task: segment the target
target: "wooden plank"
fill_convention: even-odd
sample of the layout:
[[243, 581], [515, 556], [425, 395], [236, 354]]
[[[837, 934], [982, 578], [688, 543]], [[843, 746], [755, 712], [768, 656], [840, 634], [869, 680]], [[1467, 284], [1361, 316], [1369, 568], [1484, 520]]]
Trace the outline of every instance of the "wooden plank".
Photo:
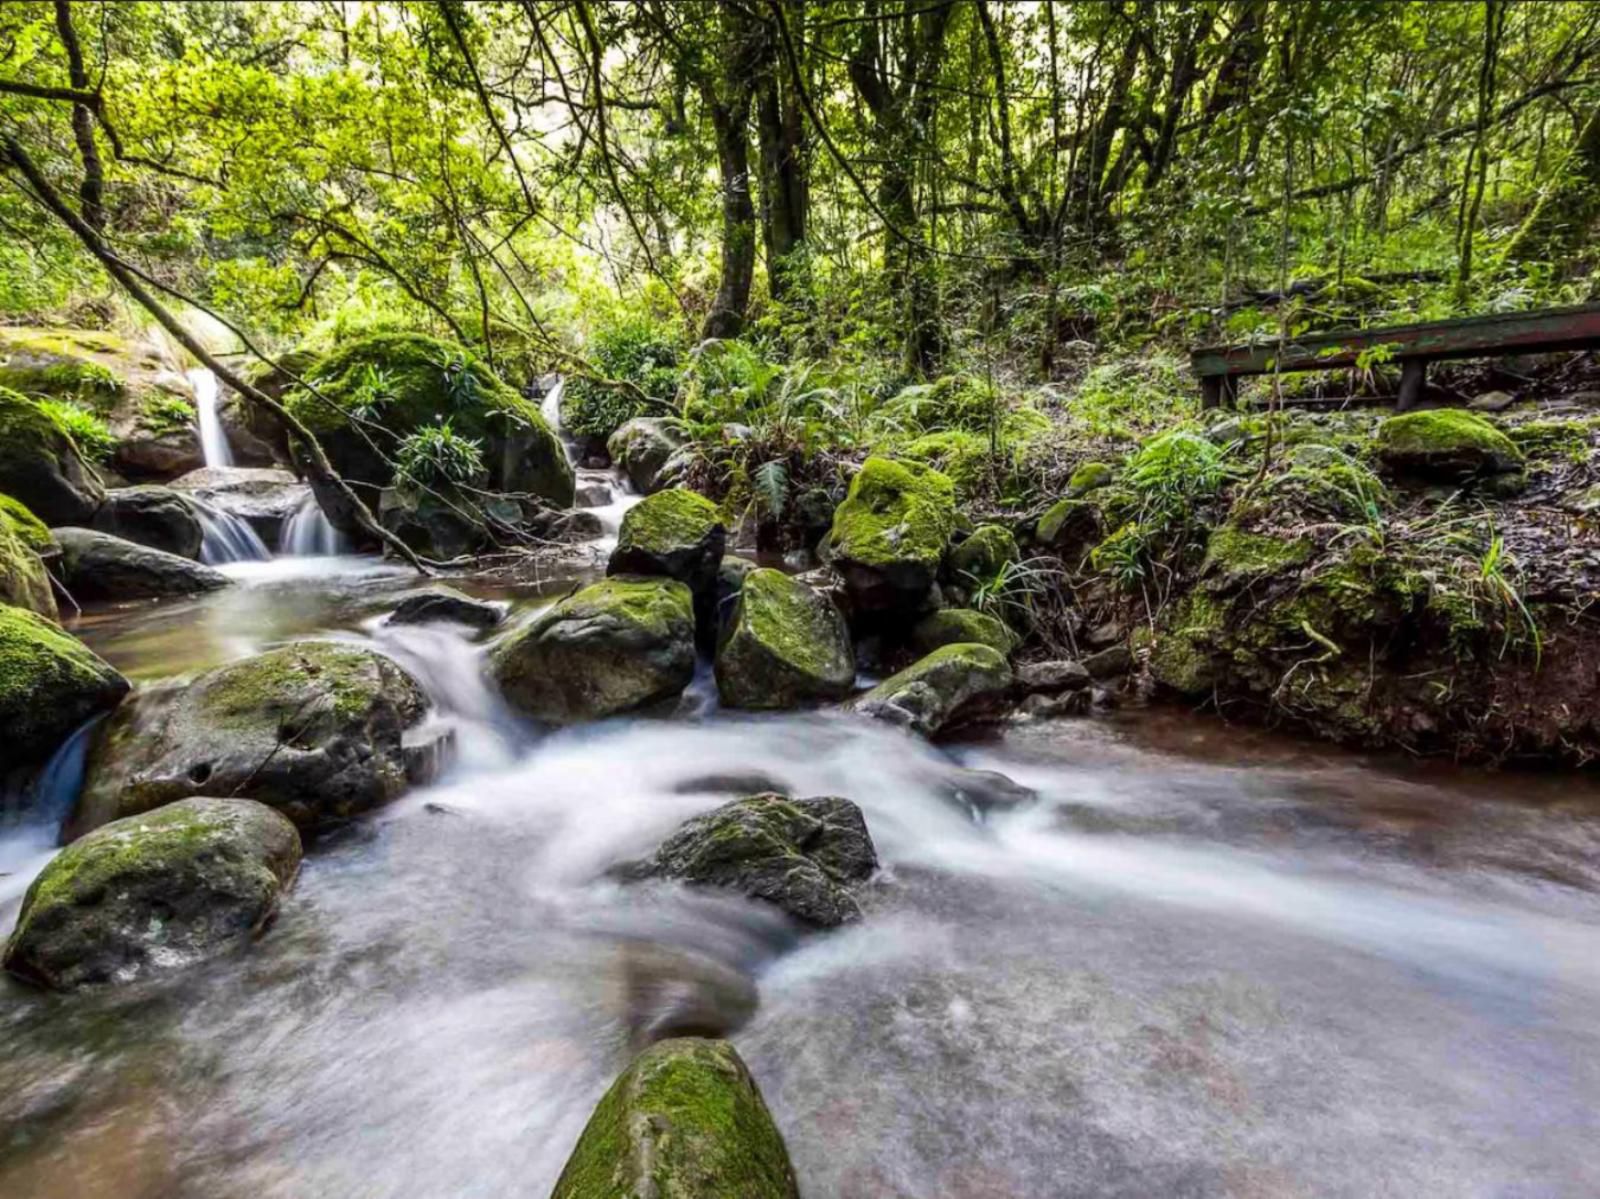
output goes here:
[[1600, 303], [1579, 306], [1371, 329], [1300, 336], [1284, 346], [1280, 357], [1277, 341], [1246, 345], [1198, 347], [1191, 352], [1191, 366], [1199, 378], [1271, 373], [1275, 368], [1290, 371], [1337, 369], [1356, 365], [1359, 354], [1375, 345], [1393, 346], [1392, 358], [1401, 361], [1412, 358], [1424, 360], [1504, 353], [1560, 351], [1600, 346]]

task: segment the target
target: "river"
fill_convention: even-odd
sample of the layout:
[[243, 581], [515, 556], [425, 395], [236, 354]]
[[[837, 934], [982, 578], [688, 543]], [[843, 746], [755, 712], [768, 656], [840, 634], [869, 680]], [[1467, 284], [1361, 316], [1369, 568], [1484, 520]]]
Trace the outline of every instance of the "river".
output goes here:
[[[808, 1198], [1083, 1196], [1593, 1196], [1600, 1189], [1600, 792], [1587, 778], [1472, 774], [1355, 756], [1164, 711], [1028, 724], [939, 749], [870, 723], [831, 714], [749, 718], [718, 712], [704, 671], [671, 720], [619, 720], [538, 739], [478, 683], [478, 646], [443, 628], [388, 630], [378, 620], [413, 577], [368, 559], [300, 557], [225, 565], [239, 585], [194, 601], [88, 612], [77, 631], [136, 681], [191, 673], [293, 636], [336, 636], [370, 642], [417, 671], [461, 748], [449, 775], [314, 848], [275, 926], [250, 950], [132, 990], [54, 996], [0, 982], [0, 1195], [43, 1199], [257, 1199], [546, 1196], [594, 1103], [643, 1037], [676, 1029], [728, 1033], [762, 1085]], [[731, 897], [609, 883], [607, 868], [645, 852], [682, 820], [765, 778], [801, 794], [847, 794], [863, 807], [885, 866], [857, 927], [805, 939], [768, 912]], [[1037, 804], [976, 818], [951, 798], [958, 766], [998, 770], [1040, 792]], [[561, 571], [537, 587], [451, 580], [527, 614], [570, 582]], [[39, 851], [0, 880], [0, 928], [8, 928]]]

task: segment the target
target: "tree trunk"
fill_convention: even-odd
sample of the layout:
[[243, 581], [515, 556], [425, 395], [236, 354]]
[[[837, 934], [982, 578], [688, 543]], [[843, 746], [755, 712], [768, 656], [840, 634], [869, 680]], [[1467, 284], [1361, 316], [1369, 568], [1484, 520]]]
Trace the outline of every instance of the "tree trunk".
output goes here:
[[[792, 73], [781, 69], [774, 59], [769, 62], [756, 99], [762, 186], [762, 221], [771, 297], [782, 300], [793, 294], [801, 280], [809, 203], [809, 173], [804, 114]], [[785, 0], [789, 28], [803, 36], [803, 7], [792, 0]]]
[[748, 123], [750, 99], [747, 91], [732, 104], [710, 104], [716, 136], [721, 181], [723, 222], [719, 287], [701, 333], [704, 338], [732, 338], [742, 329], [751, 291], [756, 246], [755, 213], [750, 187]]
[[1504, 260], [1512, 263], [1536, 260], [1554, 260], [1569, 256], [1583, 244], [1589, 230], [1600, 215], [1600, 105], [1590, 115], [1579, 134], [1570, 156], [1555, 182], [1542, 196], [1505, 251]]

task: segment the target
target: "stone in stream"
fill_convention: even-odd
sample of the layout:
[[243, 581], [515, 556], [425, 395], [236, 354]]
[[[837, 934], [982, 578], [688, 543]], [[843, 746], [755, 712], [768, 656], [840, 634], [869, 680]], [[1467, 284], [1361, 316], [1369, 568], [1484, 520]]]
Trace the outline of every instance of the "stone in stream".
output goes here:
[[42, 555], [56, 552], [50, 533], [26, 508], [8, 496], [0, 495], [0, 602], [27, 609], [52, 620], [58, 619], [58, 611], [52, 583]]
[[1068, 659], [1032, 663], [1019, 667], [1016, 672], [1016, 682], [1019, 692], [1030, 695], [1039, 694], [1051, 696], [1088, 687], [1092, 674], [1082, 663]]
[[818, 551], [843, 579], [856, 613], [873, 614], [916, 611], [926, 607], [956, 522], [954, 487], [949, 477], [921, 464], [873, 457], [866, 460], [852, 480], [846, 498], [836, 511], [831, 529]]
[[612, 577], [582, 589], [554, 604], [500, 643], [490, 656], [489, 671], [508, 702], [526, 715], [554, 724], [570, 724], [631, 711], [678, 695], [693, 678], [695, 624], [692, 595], [684, 583], [662, 578]]
[[440, 585], [404, 596], [385, 620], [385, 624], [418, 624], [436, 622], [449, 622], [481, 629], [493, 628], [504, 619], [504, 610], [498, 605], [470, 597], [454, 589]]
[[171, 487], [148, 484], [109, 490], [104, 503], [94, 515], [92, 526], [95, 530], [144, 546], [192, 560], [199, 558], [203, 534], [201, 520], [193, 502], [186, 494]]
[[826, 597], [775, 569], [759, 568], [746, 574], [716, 658], [715, 673], [720, 698], [727, 707], [751, 709], [782, 709], [847, 698], [853, 689], [855, 665], [849, 634], [843, 617]]
[[1093, 679], [1102, 680], [1125, 676], [1132, 671], [1134, 663], [1132, 652], [1127, 645], [1113, 645], [1087, 656], [1083, 661], [1083, 665]]
[[859, 807], [848, 799], [833, 797], [791, 799], [773, 792], [734, 800], [687, 822], [660, 845], [652, 858], [628, 867], [623, 874], [629, 879], [670, 878], [694, 884], [730, 889], [772, 904], [804, 924], [825, 929], [860, 919], [861, 911], [851, 889], [869, 879], [877, 865], [877, 855]]
[[688, 490], [675, 488], [650, 495], [628, 510], [621, 523], [617, 544], [608, 562], [607, 575], [663, 576], [686, 584], [697, 598], [710, 602], [726, 541], [726, 530], [717, 507], [706, 498]]
[[1001, 772], [957, 767], [942, 775], [935, 784], [952, 801], [979, 817], [996, 810], [1009, 810], [1036, 802], [1038, 795], [1037, 791], [1016, 782]]
[[962, 643], [975, 643], [989, 646], [1003, 655], [1009, 655], [1016, 646], [1016, 637], [1002, 621], [988, 614], [968, 609], [943, 609], [922, 618], [911, 630], [910, 644], [913, 650], [924, 655], [944, 646]]
[[553, 1190], [553, 1199], [799, 1199], [799, 1190], [784, 1142], [750, 1073], [732, 1045], [723, 1040], [676, 1038], [660, 1041], [637, 1056], [599, 1102]]
[[665, 468], [674, 455], [685, 443], [685, 439], [672, 422], [665, 418], [638, 417], [624, 423], [607, 439], [607, 450], [614, 464], [624, 472], [637, 492], [648, 495], [662, 488], [668, 481], [664, 476]]
[[218, 794], [255, 799], [279, 810], [303, 830], [327, 827], [397, 798], [412, 784], [429, 780], [449, 747], [448, 737], [420, 731], [429, 704], [419, 684], [393, 660], [362, 647], [331, 642], [302, 641], [216, 668], [181, 686], [144, 690], [98, 729], [90, 747], [83, 790], [66, 830], [70, 839], [115, 820], [189, 797]]
[[997, 719], [1008, 709], [1012, 677], [1004, 656], [991, 647], [971, 642], [944, 646], [897, 673], [854, 702], [856, 711], [930, 737], [962, 725]]
[[84, 464], [70, 437], [38, 403], [16, 392], [0, 386], [0, 491], [20, 502], [48, 526], [87, 524], [104, 499], [104, 487]]
[[87, 528], [59, 528], [54, 533], [61, 550], [60, 575], [63, 586], [77, 600], [122, 600], [194, 594], [229, 586], [228, 577], [210, 566]]
[[110, 823], [77, 840], [52, 859], [27, 892], [4, 954], [3, 968], [17, 976], [51, 989], [70, 990], [94, 984], [131, 982], [155, 972], [191, 964], [258, 935], [276, 913], [281, 894], [294, 882], [301, 858], [301, 841], [293, 825], [278, 812], [251, 800], [196, 797]]
[[0, 604], [0, 775], [11, 767], [43, 761], [79, 726], [94, 715], [116, 706], [130, 690], [127, 680], [83, 644], [43, 616], [23, 608]]
[[170, 487], [248, 522], [268, 546], [281, 545], [283, 530], [305, 500], [309, 488], [286, 469], [236, 467], [208, 467], [189, 472], [172, 481]]

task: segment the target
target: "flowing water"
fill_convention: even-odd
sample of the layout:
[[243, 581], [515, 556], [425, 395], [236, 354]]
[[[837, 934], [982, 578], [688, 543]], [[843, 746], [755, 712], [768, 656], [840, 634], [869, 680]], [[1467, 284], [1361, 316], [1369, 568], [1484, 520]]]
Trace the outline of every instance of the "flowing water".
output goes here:
[[327, 557], [339, 555], [347, 550], [346, 540], [331, 523], [321, 509], [313, 492], [308, 489], [298, 508], [285, 523], [280, 536], [280, 553], [292, 556], [308, 556]]
[[219, 383], [215, 374], [207, 368], [199, 367], [187, 371], [187, 376], [194, 390], [204, 463], [208, 467], [233, 466], [233, 456], [219, 415]]

